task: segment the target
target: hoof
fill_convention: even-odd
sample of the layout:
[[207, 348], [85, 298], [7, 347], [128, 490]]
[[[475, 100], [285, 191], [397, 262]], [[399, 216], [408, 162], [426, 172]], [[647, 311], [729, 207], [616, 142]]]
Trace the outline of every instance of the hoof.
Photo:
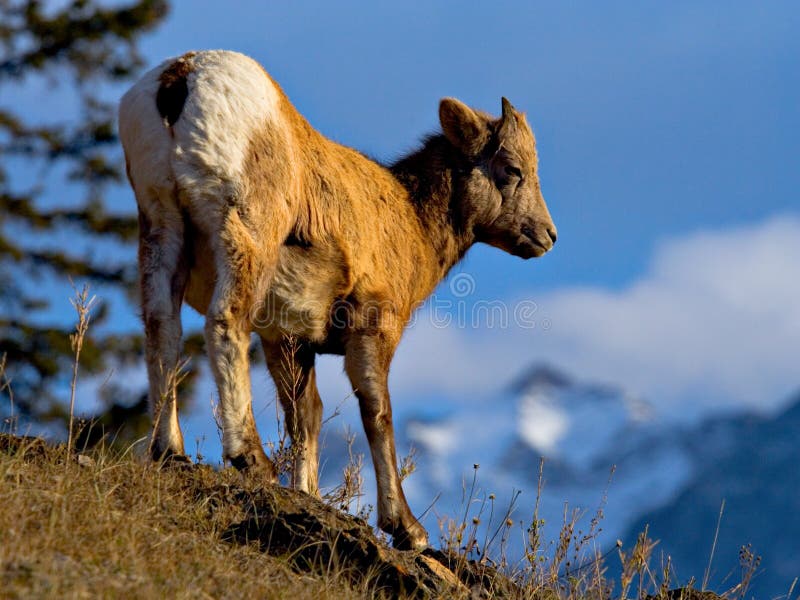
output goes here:
[[159, 468], [165, 470], [190, 471], [198, 467], [191, 460], [190, 458], [184, 455], [173, 454], [161, 460], [159, 464]]
[[232, 466], [249, 478], [256, 477], [270, 483], [277, 483], [278, 479], [276, 469], [272, 461], [267, 458], [265, 453], [259, 448], [260, 451], [254, 451], [243, 453], [229, 459]]
[[180, 470], [192, 468], [194, 466], [190, 458], [181, 452], [177, 452], [173, 450], [169, 449], [162, 451], [154, 449], [152, 453], [152, 460], [157, 463], [160, 469], [178, 469]]
[[392, 543], [393, 547], [399, 550], [413, 550], [420, 551], [428, 548], [428, 538], [426, 530], [416, 521], [408, 528], [401, 526], [400, 527], [383, 529], [392, 536]]

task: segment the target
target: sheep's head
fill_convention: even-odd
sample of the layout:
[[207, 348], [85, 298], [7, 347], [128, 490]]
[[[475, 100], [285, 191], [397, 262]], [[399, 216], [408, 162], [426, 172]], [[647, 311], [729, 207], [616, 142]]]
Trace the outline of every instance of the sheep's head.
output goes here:
[[526, 259], [541, 256], [552, 248], [556, 240], [556, 229], [540, 190], [535, 139], [524, 115], [515, 110], [507, 99], [502, 98], [502, 115], [498, 120], [482, 112], [472, 109], [456, 99], [446, 98], [441, 101], [439, 111], [441, 124], [445, 135], [458, 152], [461, 175], [457, 180], [462, 222], [474, 232], [477, 241], [489, 244]]

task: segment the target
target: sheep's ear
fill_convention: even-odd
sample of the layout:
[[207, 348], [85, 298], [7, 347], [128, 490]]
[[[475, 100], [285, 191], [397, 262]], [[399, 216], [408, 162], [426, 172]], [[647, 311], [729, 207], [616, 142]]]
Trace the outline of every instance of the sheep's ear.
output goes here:
[[502, 97], [501, 102], [502, 108], [501, 125], [500, 123], [499, 134], [501, 139], [505, 139], [516, 132], [518, 119], [519, 114], [507, 98]]
[[440, 101], [439, 116], [443, 131], [447, 139], [466, 156], [474, 156], [480, 153], [489, 138], [489, 129], [485, 118], [457, 99], [451, 98], [445, 98]]

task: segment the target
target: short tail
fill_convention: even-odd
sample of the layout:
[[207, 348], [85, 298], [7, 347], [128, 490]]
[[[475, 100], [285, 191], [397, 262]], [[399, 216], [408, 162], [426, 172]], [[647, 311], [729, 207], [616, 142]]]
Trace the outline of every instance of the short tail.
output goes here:
[[160, 85], [156, 97], [156, 105], [161, 116], [170, 127], [176, 123], [180, 116], [188, 95], [187, 77], [193, 68], [191, 61], [194, 53], [187, 53], [176, 60], [163, 71], [159, 77]]

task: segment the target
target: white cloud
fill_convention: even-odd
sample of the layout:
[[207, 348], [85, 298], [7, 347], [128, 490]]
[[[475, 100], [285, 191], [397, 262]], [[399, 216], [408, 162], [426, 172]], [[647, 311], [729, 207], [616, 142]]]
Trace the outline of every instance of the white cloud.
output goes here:
[[[538, 306], [536, 328], [436, 328], [424, 316], [410, 329], [393, 366], [392, 385], [397, 399], [424, 392], [469, 398], [489, 393], [533, 361], [547, 360], [582, 378], [619, 383], [652, 401], [663, 413], [678, 416], [711, 409], [749, 407], [767, 410], [778, 406], [800, 387], [800, 371], [797, 356], [800, 349], [800, 218], [785, 215], [752, 225], [697, 233], [658, 245], [647, 273], [620, 291], [596, 287], [559, 289], [543, 295], [532, 295]], [[545, 318], [550, 320], [549, 330], [541, 328]]]

